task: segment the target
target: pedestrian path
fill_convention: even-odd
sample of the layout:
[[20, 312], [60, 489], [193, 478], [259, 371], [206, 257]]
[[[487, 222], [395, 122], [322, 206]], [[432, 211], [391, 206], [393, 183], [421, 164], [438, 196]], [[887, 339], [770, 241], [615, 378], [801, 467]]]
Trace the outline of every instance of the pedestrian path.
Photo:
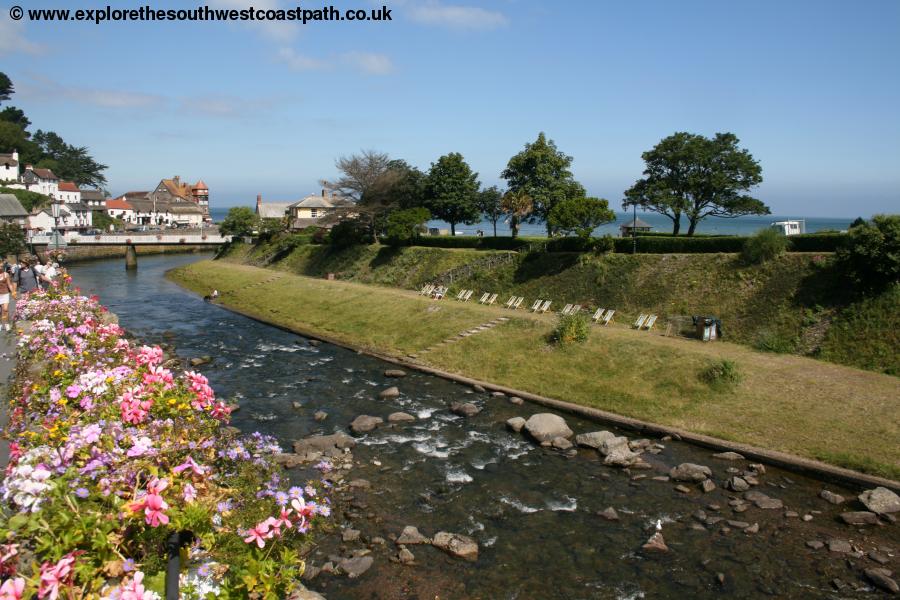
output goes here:
[[8, 462], [9, 456], [9, 445], [5, 435], [9, 417], [8, 412], [9, 405], [8, 400], [8, 393], [10, 381], [16, 366], [16, 346], [17, 338], [14, 332], [0, 332], [0, 479]]
[[509, 317], [501, 316], [470, 329], [463, 331], [456, 335], [445, 339], [416, 353], [407, 355], [407, 358], [414, 360], [421, 358], [423, 354], [436, 350], [446, 345], [455, 343], [477, 334], [489, 331], [498, 325], [508, 321]]

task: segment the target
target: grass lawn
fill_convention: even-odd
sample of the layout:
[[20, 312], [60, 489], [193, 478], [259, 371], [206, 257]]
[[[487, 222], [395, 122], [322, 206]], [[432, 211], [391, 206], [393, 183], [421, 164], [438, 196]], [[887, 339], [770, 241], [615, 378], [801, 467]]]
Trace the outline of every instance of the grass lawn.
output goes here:
[[[396, 356], [419, 352], [450, 336], [501, 315], [516, 317], [496, 328], [422, 354], [420, 359], [427, 365], [476, 378], [649, 421], [789, 453], [900, 480], [900, 379], [797, 356], [761, 353], [744, 346], [722, 342], [711, 344], [634, 331], [624, 326], [594, 327], [587, 343], [558, 349], [545, 341], [556, 319], [550, 315], [536, 316], [495, 307], [432, 301], [407, 291], [371, 285], [310, 278], [232, 263], [205, 261], [174, 270], [169, 277], [200, 294], [216, 286], [223, 294], [221, 303], [279, 325], [312, 332]], [[735, 362], [742, 380], [732, 388], [710, 387], [699, 376], [711, 363], [725, 359]], [[253, 288], [255, 283], [274, 278], [279, 279]]]

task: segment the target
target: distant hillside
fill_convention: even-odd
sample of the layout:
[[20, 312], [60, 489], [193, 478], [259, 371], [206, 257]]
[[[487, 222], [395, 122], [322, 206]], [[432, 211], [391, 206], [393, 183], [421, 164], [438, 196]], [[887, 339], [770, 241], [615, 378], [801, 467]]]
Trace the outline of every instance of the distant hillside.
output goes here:
[[519, 254], [514, 252], [414, 247], [360, 246], [339, 250], [307, 243], [298, 235], [251, 247], [239, 243], [227, 251], [226, 259], [318, 277], [334, 272], [340, 279], [413, 289], [438, 280], [454, 289], [467, 288], [498, 293], [503, 300], [514, 294], [527, 297], [552, 299], [557, 310], [567, 303], [616, 309], [618, 323], [632, 323], [641, 312], [659, 314], [659, 329], [690, 330], [690, 315], [712, 315], [721, 319], [727, 339], [768, 351], [799, 354], [900, 376], [900, 288], [895, 287], [874, 298], [854, 299], [834, 271], [828, 255], [792, 253], [760, 266], [745, 267], [734, 254], [612, 254], [601, 256], [572, 253]]

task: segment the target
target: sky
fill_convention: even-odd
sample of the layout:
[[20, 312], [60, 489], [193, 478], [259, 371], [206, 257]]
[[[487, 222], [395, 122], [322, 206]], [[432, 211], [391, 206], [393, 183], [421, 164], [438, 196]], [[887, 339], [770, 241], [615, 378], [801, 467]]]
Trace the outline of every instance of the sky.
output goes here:
[[[0, 69], [13, 80], [17, 93], [9, 103], [24, 109], [35, 129], [54, 130], [70, 143], [85, 146], [106, 165], [110, 193], [151, 189], [164, 176], [208, 183], [213, 207], [253, 204], [258, 192], [266, 201], [295, 200], [318, 190], [318, 180], [336, 177], [335, 158], [365, 149], [380, 150], [426, 170], [441, 154], [461, 152], [485, 185], [503, 184], [500, 174], [510, 157], [543, 131], [573, 160], [572, 170], [591, 195], [603, 197], [618, 209], [625, 189], [642, 175], [642, 153], [676, 130], [702, 134], [731, 131], [762, 165], [764, 183], [753, 192], [777, 214], [844, 217], [900, 211], [900, 2], [894, 0], [841, 1], [599, 0], [334, 0], [338, 10], [389, 7], [391, 21], [283, 23], [188, 22], [95, 23], [10, 20], [9, 9], [18, 2], [24, 9], [129, 7], [194, 8], [201, 2], [3, 0], [0, 10]], [[211, 8], [294, 8], [297, 0], [207, 0]], [[301, 1], [303, 9], [322, 6]]]

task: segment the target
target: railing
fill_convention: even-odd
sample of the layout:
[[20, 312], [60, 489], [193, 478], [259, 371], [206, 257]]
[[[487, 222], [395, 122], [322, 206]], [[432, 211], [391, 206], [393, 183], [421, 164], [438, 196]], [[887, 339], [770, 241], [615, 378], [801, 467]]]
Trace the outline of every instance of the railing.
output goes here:
[[[218, 233], [201, 234], [197, 233], [135, 233], [133, 234], [111, 234], [89, 235], [68, 234], [60, 238], [68, 245], [74, 246], [83, 245], [180, 245], [219, 245], [231, 241], [231, 236], [224, 236]], [[53, 235], [34, 235], [29, 239], [29, 243], [40, 245], [52, 245], [54, 241]]]

